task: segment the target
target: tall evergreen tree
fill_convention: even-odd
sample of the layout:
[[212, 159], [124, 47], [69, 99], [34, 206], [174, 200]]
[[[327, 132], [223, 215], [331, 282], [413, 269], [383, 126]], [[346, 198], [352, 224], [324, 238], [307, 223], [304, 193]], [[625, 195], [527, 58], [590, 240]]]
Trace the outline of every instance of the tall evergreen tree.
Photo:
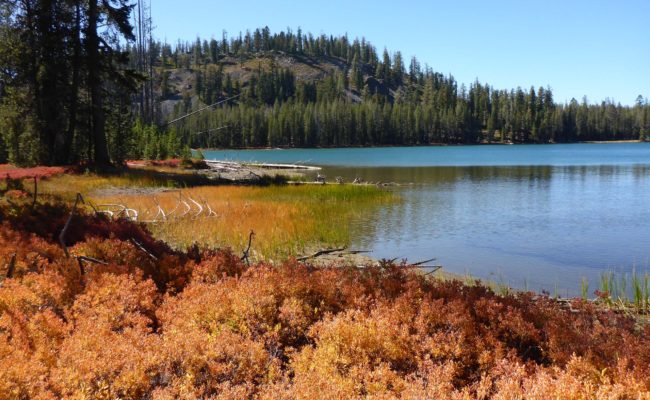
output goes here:
[[[19, 2], [2, 2], [0, 9], [2, 21], [0, 28], [0, 56], [3, 67], [0, 77], [0, 128], [4, 134], [10, 160], [16, 163], [67, 163], [88, 154], [99, 166], [110, 163], [109, 147], [106, 135], [106, 110], [111, 109], [104, 101], [107, 94], [133, 90], [135, 76], [124, 69], [128, 59], [120, 47], [120, 37], [133, 41], [133, 32], [129, 20], [132, 7], [126, 0], [24, 0]], [[82, 97], [83, 92], [88, 94], [88, 105]], [[80, 120], [89, 121], [89, 124], [78, 124]]]
[[358, 91], [362, 90], [364, 85], [363, 68], [359, 61], [359, 57], [357, 53], [355, 53], [352, 60], [351, 71], [351, 76], [353, 84]]

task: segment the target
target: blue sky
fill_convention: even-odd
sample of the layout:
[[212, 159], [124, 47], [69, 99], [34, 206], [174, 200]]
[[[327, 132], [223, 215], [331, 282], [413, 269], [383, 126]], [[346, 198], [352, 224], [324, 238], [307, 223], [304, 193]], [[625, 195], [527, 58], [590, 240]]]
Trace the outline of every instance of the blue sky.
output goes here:
[[386, 47], [390, 51], [401, 50], [407, 61], [413, 55], [439, 72], [453, 74], [459, 82], [468, 84], [476, 78], [499, 88], [551, 86], [557, 102], [588, 96], [589, 102], [599, 102], [607, 97], [623, 104], [632, 104], [639, 94], [650, 98], [650, 0], [557, 0], [427, 1], [421, 0], [406, 2], [378, 0], [371, 1], [331, 0], [318, 2], [275, 0], [220, 1], [200, 0], [183, 1], [152, 0], [152, 12], [157, 38], [173, 43], [179, 38], [190, 41], [198, 37], [219, 39], [224, 29], [230, 36], [267, 25], [274, 32], [290, 27], [295, 31], [299, 25], [305, 33], [348, 34], [351, 38], [364, 36], [381, 51]]

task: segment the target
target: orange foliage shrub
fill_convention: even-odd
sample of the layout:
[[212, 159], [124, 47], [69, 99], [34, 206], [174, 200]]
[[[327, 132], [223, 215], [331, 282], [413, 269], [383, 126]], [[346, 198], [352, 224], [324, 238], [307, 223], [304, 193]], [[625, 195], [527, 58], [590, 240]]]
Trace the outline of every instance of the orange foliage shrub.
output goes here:
[[[261, 264], [248, 267], [230, 251], [193, 250], [179, 253], [154, 240], [141, 225], [81, 215], [73, 222], [69, 243], [71, 254], [99, 258], [104, 264], [85, 263], [83, 275], [76, 258], [66, 258], [55, 239], [66, 220], [66, 212], [47, 205], [31, 208], [0, 209], [0, 268], [6, 268], [15, 253], [13, 277], [3, 277], [0, 294], [0, 398], [198, 399], [209, 398], [232, 399], [446, 398], [451, 399], [650, 398], [650, 330], [631, 318], [576, 301], [571, 313], [550, 299], [526, 293], [500, 296], [483, 286], [433, 280], [394, 264], [365, 268], [316, 268], [290, 260], [277, 266]], [[136, 239], [147, 251], [134, 244], [130, 239]]]
[[70, 333], [61, 344], [58, 362], [51, 372], [50, 383], [57, 393], [64, 397], [81, 398], [142, 398], [150, 389], [150, 381], [156, 370], [157, 361], [155, 351], [160, 341], [158, 335], [153, 334], [154, 324], [154, 313], [160, 298], [156, 287], [151, 280], [144, 281], [136, 275], [104, 273], [93, 276], [84, 293], [79, 295], [66, 314], [66, 320], [72, 328]]

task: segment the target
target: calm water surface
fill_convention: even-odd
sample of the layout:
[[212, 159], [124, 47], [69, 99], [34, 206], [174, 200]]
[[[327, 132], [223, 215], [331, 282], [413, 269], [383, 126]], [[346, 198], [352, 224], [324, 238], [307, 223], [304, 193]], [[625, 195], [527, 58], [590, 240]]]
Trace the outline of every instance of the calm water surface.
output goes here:
[[227, 151], [204, 151], [207, 158], [320, 165], [328, 177], [342, 176], [348, 180], [359, 177], [367, 181], [396, 182], [410, 185], [395, 189], [402, 198], [401, 202], [385, 206], [372, 214], [353, 222], [354, 247], [372, 250], [372, 255], [379, 258], [405, 257], [413, 261], [433, 257], [449, 271], [502, 282], [517, 287], [574, 295], [579, 293], [581, 278], [590, 280], [590, 292], [594, 290], [603, 271], [612, 270], [625, 273], [650, 271], [650, 143], [607, 144], [436, 147]]

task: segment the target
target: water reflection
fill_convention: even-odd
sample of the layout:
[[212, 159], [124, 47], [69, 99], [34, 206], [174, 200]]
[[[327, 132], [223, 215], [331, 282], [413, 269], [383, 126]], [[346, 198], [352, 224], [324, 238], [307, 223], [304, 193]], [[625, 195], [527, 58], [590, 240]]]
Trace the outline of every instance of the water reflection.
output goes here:
[[403, 184], [439, 184], [452, 183], [462, 180], [481, 181], [492, 180], [537, 181], [550, 180], [555, 176], [561, 175], [573, 179], [577, 178], [584, 179], [596, 176], [602, 179], [625, 176], [631, 176], [637, 179], [647, 179], [650, 175], [650, 165], [600, 165], [598, 166], [477, 166], [455, 167], [451, 166], [441, 167], [324, 167], [324, 173], [331, 177], [341, 176], [350, 181], [357, 177], [368, 182], [395, 182]]
[[515, 286], [554, 291], [556, 286], [563, 293], [577, 294], [582, 276], [590, 278], [592, 291], [601, 271], [610, 269], [646, 271], [650, 255], [650, 143], [624, 143], [618, 144], [529, 145], [515, 146], [462, 146], [226, 151], [205, 151], [208, 158], [279, 163], [300, 163], [324, 166], [330, 180], [339, 175], [350, 181], [359, 176], [366, 181], [411, 183], [396, 189], [402, 197], [403, 202], [371, 210], [352, 225], [357, 246], [371, 248], [375, 257], [422, 259], [436, 256], [447, 270], [507, 282]]
[[349, 180], [360, 177], [367, 181], [411, 183], [396, 189], [402, 198], [400, 203], [388, 205], [353, 223], [352, 230], [358, 247], [371, 248], [375, 257], [407, 257], [412, 260], [434, 257], [449, 271], [507, 282], [514, 286], [539, 290], [544, 289], [569, 294], [578, 293], [582, 276], [589, 278], [594, 289], [601, 272], [606, 269], [629, 271], [634, 267], [641, 272], [648, 268], [650, 231], [650, 167], [637, 165], [608, 165], [604, 166], [447, 167], [393, 168], [326, 168], [324, 173], [330, 177], [342, 176]]

